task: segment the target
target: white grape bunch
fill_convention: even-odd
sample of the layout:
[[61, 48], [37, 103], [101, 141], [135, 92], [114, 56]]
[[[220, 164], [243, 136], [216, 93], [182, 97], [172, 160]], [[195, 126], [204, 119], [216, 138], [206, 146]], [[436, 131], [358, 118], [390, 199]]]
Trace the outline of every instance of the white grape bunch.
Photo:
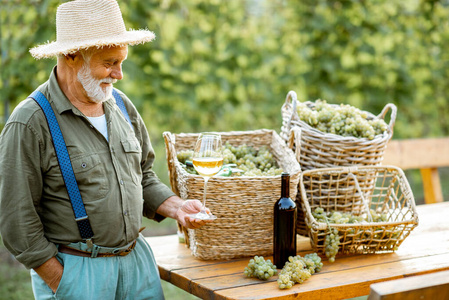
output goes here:
[[[341, 237], [338, 230], [330, 226], [330, 224], [357, 224], [369, 222], [368, 216], [362, 215], [356, 215], [346, 212], [335, 211], [326, 213], [322, 207], [317, 207], [312, 213], [313, 217], [319, 222], [328, 224], [328, 231], [324, 240], [325, 254], [329, 261], [330, 262], [334, 262], [339, 250]], [[381, 228], [377, 228], [375, 230], [383, 233], [374, 234], [374, 238], [386, 238], [397, 239], [400, 235], [400, 230], [383, 232]], [[384, 213], [379, 213], [372, 209], [371, 209], [369, 213], [372, 219], [372, 222], [388, 222], [388, 215]], [[361, 238], [369, 238], [370, 231], [366, 231], [361, 236]], [[391, 245], [395, 251], [397, 249], [394, 244], [394, 240]], [[354, 230], [347, 232], [354, 235]]]
[[[223, 159], [223, 165], [232, 164], [236, 164], [237, 168], [242, 170], [244, 174], [235, 173], [233, 176], [243, 175], [248, 176], [276, 176], [282, 174], [283, 170], [278, 165], [275, 159], [267, 146], [262, 146], [258, 149], [254, 147], [243, 144], [237, 147], [233, 146], [228, 142], [222, 147]], [[191, 161], [192, 159], [193, 151], [189, 150], [183, 150], [178, 152], [177, 156], [178, 160], [186, 171], [192, 174], [197, 174], [193, 167], [186, 166], [184, 161]]]
[[266, 280], [273, 276], [277, 274], [277, 270], [276, 267], [269, 259], [267, 260], [264, 259], [263, 256], [256, 256], [250, 260], [248, 264], [248, 265], [244, 270], [244, 274], [248, 277], [255, 277], [262, 280]]
[[309, 278], [314, 274], [320, 271], [323, 265], [320, 257], [315, 253], [311, 253], [313, 254], [308, 254], [303, 257], [299, 255], [294, 256], [290, 256], [288, 262], [286, 262], [283, 268], [279, 273], [277, 282], [280, 289], [287, 289], [291, 288], [294, 284], [298, 283], [302, 283]]
[[348, 104], [333, 105], [329, 104], [325, 100], [317, 99], [313, 107], [311, 107], [305, 103], [298, 102], [297, 109], [298, 117], [303, 121], [312, 127], [317, 129], [325, 133], [330, 133], [346, 137], [349, 136], [359, 138], [366, 138], [370, 140], [374, 139], [375, 136], [383, 134], [389, 127], [383, 119], [370, 117], [368, 113]]

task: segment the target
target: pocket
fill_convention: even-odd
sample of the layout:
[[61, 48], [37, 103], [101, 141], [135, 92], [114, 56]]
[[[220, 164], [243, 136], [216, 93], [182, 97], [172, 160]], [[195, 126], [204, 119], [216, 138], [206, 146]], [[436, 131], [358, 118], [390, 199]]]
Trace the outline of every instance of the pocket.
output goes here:
[[99, 154], [92, 154], [88, 155], [84, 155], [71, 159], [72, 165], [81, 195], [89, 195], [88, 199], [83, 199], [83, 201], [97, 200], [105, 197], [109, 189], [108, 178], [104, 164], [101, 160]]
[[129, 137], [126, 139], [121, 141], [122, 146], [125, 153], [127, 163], [128, 167], [128, 172], [133, 181], [136, 185], [140, 185], [142, 177], [141, 164], [142, 150], [139, 141], [134, 137]]
[[64, 254], [58, 253], [56, 257], [63, 267], [63, 272], [59, 283], [55, 293], [54, 294], [57, 300], [58, 299], [59, 299], [58, 295], [64, 293], [64, 284], [66, 280], [65, 280], [67, 276], [67, 269], [64, 262]]

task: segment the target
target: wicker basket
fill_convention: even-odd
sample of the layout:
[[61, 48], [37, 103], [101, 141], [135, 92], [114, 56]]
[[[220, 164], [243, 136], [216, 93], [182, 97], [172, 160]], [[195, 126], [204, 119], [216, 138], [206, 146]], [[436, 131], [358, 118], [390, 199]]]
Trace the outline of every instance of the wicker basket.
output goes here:
[[[393, 127], [395, 122], [397, 110], [396, 106], [391, 103], [387, 104], [379, 115], [375, 116], [367, 111], [368, 119], [384, 119], [388, 111], [391, 110], [391, 116], [387, 131], [371, 140], [365, 138], [345, 137], [330, 133], [325, 133], [314, 128], [299, 119], [296, 108], [298, 104], [296, 93], [291, 90], [287, 95], [286, 100], [282, 108], [282, 115], [283, 123], [280, 135], [286, 142], [289, 138], [292, 127], [298, 126], [301, 130], [301, 148], [300, 163], [302, 170], [354, 165], [377, 165], [381, 164], [387, 143], [391, 138], [393, 134]], [[308, 101], [304, 103], [311, 108], [315, 106], [314, 102]], [[335, 104], [329, 104], [332, 106], [339, 106]]]
[[[353, 167], [342, 167], [319, 169], [304, 171], [300, 178], [300, 185], [304, 212], [306, 216], [305, 220], [314, 250], [321, 254], [325, 253], [324, 239], [332, 227], [339, 231], [340, 239], [339, 253], [345, 254], [390, 252], [395, 250], [418, 224], [418, 219], [413, 194], [402, 170], [393, 166], [358, 166]], [[311, 213], [318, 207], [322, 207], [325, 212], [339, 211], [367, 217], [371, 216], [370, 209], [386, 215], [386, 222], [370, 222], [351, 224], [329, 224], [318, 222]], [[374, 184], [362, 186], [358, 182], [363, 182], [367, 180], [374, 181]]]
[[[367, 111], [368, 119], [384, 119], [389, 110], [391, 110], [391, 116], [387, 131], [371, 140], [365, 138], [345, 137], [338, 135], [329, 133], [325, 133], [316, 129], [299, 119], [297, 112], [298, 101], [295, 91], [290, 91], [287, 95], [286, 99], [281, 111], [283, 122], [280, 135], [286, 142], [289, 139], [291, 130], [295, 128], [301, 128], [300, 151], [300, 156], [299, 160], [302, 170], [309, 170], [317, 168], [326, 168], [342, 166], [361, 165], [369, 166], [381, 164], [386, 147], [393, 134], [393, 127], [395, 122], [397, 110], [396, 106], [390, 103], [385, 106], [380, 114], [377, 117]], [[307, 231], [303, 216], [298, 215], [297, 230], [297, 234], [306, 235]], [[304, 103], [311, 108], [315, 106], [314, 102], [308, 101]], [[302, 206], [301, 201], [298, 197], [296, 200], [298, 207]], [[332, 106], [339, 106], [334, 104], [329, 104]]]
[[[195, 230], [183, 230], [186, 234], [186, 242], [195, 257], [206, 260], [228, 259], [258, 255], [272, 255], [273, 214], [274, 204], [280, 196], [281, 176], [276, 176], [250, 177], [246, 176], [232, 177], [213, 177], [209, 179], [206, 206], [218, 217], [214, 222]], [[268, 146], [271, 152], [281, 168], [291, 175], [290, 193], [291, 197], [296, 197], [301, 169], [293, 152], [285, 143], [275, 131], [262, 129], [261, 130], [238, 132], [220, 132], [224, 144], [228, 140], [232, 145], [237, 146], [244, 144], [255, 147]], [[200, 176], [187, 173], [182, 167], [177, 158], [177, 151], [192, 149], [199, 135], [186, 133], [176, 134], [165, 132], [164, 135], [171, 186], [174, 192], [184, 199], [202, 199], [204, 179]]]

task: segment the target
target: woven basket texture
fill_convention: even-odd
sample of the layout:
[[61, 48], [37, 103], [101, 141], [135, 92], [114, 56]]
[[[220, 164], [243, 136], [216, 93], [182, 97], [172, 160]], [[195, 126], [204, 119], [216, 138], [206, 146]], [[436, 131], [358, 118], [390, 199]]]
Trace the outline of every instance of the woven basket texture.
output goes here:
[[[247, 176], [231, 177], [211, 177], [208, 182], [206, 205], [217, 218], [211, 223], [196, 230], [184, 229], [187, 244], [190, 248], [193, 256], [205, 260], [217, 260], [258, 255], [271, 255], [273, 250], [273, 214], [274, 204], [280, 196], [281, 176], [263, 176], [251, 177]], [[291, 176], [290, 193], [291, 198], [296, 197], [301, 170], [294, 153], [285, 143], [275, 131], [264, 129], [252, 131], [220, 132], [223, 144], [227, 142], [236, 147], [242, 144], [258, 148], [262, 146], [268, 146], [275, 159], [281, 168]], [[204, 181], [201, 176], [187, 173], [182, 167], [177, 158], [177, 152], [184, 150], [192, 150], [198, 137], [198, 133], [187, 133], [173, 134], [165, 131], [164, 136], [167, 155], [167, 159], [171, 185], [174, 192], [184, 199], [202, 199]]]
[[[375, 136], [372, 140], [365, 138], [345, 137], [338, 135], [329, 133], [325, 133], [310, 126], [310, 125], [299, 119], [297, 111], [298, 100], [295, 91], [290, 91], [287, 96], [281, 110], [282, 116], [282, 124], [280, 135], [285, 141], [289, 140], [290, 135], [292, 128], [299, 128], [301, 131], [300, 148], [300, 156], [299, 160], [302, 171], [318, 168], [327, 168], [356, 165], [372, 166], [381, 164], [388, 141], [392, 138], [394, 124], [396, 119], [397, 109], [395, 105], [390, 103], [385, 106], [380, 114], [376, 116], [367, 111], [368, 119], [385, 119], [387, 114], [391, 109], [391, 113], [387, 131], [380, 135]], [[307, 231], [305, 224], [303, 215], [298, 214], [297, 223], [297, 234], [306, 235]], [[315, 102], [308, 101], [304, 103], [312, 110], [315, 106]], [[301, 201], [298, 197], [296, 200], [298, 208], [302, 205]], [[335, 107], [340, 106], [335, 104], [329, 104]]]
[[[408, 182], [402, 170], [393, 166], [361, 166], [359, 167], [341, 167], [318, 169], [304, 171], [300, 178], [300, 184], [302, 199], [302, 208], [305, 215], [305, 220], [313, 249], [321, 254], [325, 253], [324, 241], [331, 227], [339, 231], [340, 239], [339, 254], [372, 253], [390, 252], [396, 250], [410, 233], [418, 224], [418, 216], [416, 211], [414, 198]], [[386, 215], [386, 222], [368, 222], [353, 224], [329, 224], [317, 221], [311, 213], [318, 207], [322, 207], [325, 212], [344, 212], [367, 217], [370, 209]], [[358, 184], [366, 182], [370, 184]]]

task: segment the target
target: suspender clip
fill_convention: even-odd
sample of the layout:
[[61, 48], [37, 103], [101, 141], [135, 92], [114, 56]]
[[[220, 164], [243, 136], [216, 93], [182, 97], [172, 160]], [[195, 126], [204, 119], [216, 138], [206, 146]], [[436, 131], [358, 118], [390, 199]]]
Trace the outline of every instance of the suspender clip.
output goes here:
[[88, 249], [92, 249], [94, 245], [92, 239], [88, 239], [86, 240], [86, 244], [88, 248]]

